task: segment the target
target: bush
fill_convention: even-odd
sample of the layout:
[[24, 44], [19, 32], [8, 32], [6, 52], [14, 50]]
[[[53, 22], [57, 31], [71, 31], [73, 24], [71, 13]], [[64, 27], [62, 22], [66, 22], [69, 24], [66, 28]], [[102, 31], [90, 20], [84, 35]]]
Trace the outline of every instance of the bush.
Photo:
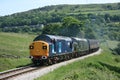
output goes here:
[[113, 50], [117, 53], [115, 54], [119, 54], [120, 56], [120, 43], [116, 46], [118, 47]]
[[115, 62], [119, 63], [120, 61], [120, 57], [117, 57], [113, 60], [115, 60]]

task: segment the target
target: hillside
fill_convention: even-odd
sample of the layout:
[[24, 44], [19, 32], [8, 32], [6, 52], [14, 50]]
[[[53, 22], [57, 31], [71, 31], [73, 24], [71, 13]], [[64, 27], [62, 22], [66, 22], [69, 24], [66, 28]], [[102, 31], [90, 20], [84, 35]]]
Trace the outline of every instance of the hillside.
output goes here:
[[20, 13], [18, 13], [11, 15], [0, 17], [0, 27], [3, 27], [18, 26], [31, 25], [44, 24], [56, 22], [61, 22], [62, 18], [66, 17], [64, 16], [70, 16], [68, 15], [72, 16], [77, 15], [81, 17], [83, 17], [79, 15], [82, 14], [91, 14], [102, 15], [104, 16], [106, 14], [115, 15], [119, 15], [120, 13], [119, 14], [120, 8], [120, 3], [115, 3], [111, 4], [98, 4], [82, 5], [59, 5], [51, 6], [47, 6], [40, 8], [24, 12]]
[[[89, 38], [101, 38], [101, 36], [105, 38], [106, 39], [116, 40], [120, 40], [120, 36], [119, 38], [120, 32], [119, 34], [120, 30], [120, 3], [115, 3], [111, 4], [98, 4], [80, 5], [61, 5], [47, 6], [40, 8], [32, 10], [26, 11], [27, 12], [18, 13], [6, 16], [0, 17], [0, 31], [7, 32], [25, 33], [46, 34], [51, 34], [69, 36], [73, 36]], [[70, 22], [73, 22], [70, 26], [65, 26], [71, 21], [65, 21], [66, 18], [72, 19], [68, 17], [71, 17], [77, 20], [77, 22], [80, 21], [80, 23], [75, 23], [74, 24], [74, 20]], [[72, 30], [69, 29], [71, 28], [75, 28], [76, 26], [81, 28], [76, 28], [80, 31], [77, 34], [69, 35]], [[65, 28], [68, 32], [64, 33], [64, 30]], [[87, 34], [88, 31], [90, 31], [90, 34]], [[55, 28], [56, 26], [57, 30], [53, 28]], [[63, 35], [66, 34], [67, 33], [67, 35]], [[69, 27], [72, 26], [74, 27]], [[75, 26], [73, 25], [75, 24]], [[78, 25], [79, 24], [81, 25]]]

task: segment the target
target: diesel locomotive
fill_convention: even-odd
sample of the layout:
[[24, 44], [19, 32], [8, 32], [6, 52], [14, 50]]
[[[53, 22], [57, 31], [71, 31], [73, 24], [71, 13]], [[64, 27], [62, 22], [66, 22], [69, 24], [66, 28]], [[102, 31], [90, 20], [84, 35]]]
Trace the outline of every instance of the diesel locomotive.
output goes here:
[[72, 58], [78, 57], [84, 55], [97, 51], [99, 48], [99, 42], [98, 40], [90, 39], [84, 39], [73, 37], [56, 36], [54, 36], [56, 35], [40, 35], [36, 37], [30, 45], [29, 47], [30, 51], [30, 57], [32, 61], [35, 65], [44, 64], [51, 64], [66, 60], [68, 60]]

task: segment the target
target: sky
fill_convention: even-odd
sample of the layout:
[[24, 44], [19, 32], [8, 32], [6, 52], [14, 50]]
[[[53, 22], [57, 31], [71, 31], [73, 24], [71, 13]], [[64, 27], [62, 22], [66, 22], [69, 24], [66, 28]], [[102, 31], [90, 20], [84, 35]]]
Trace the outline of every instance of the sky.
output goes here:
[[0, 0], [0, 16], [10, 15], [11, 14], [21, 12], [27, 11], [33, 9], [40, 8], [41, 7], [53, 5], [66, 4], [94, 4], [98, 3], [96, 4], [103, 3], [111, 3], [120, 2], [120, 0]]

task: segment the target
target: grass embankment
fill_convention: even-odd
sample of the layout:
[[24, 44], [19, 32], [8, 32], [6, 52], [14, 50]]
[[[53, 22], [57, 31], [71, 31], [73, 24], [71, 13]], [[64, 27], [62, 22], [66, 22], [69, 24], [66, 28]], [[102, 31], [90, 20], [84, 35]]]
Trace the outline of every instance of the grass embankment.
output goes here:
[[33, 35], [24, 34], [10, 33], [4, 33], [0, 32], [0, 71], [2, 71], [18, 67], [26, 65], [31, 63], [30, 59], [28, 58], [29, 56], [29, 45], [32, 41], [35, 36]]
[[[90, 57], [83, 60], [78, 61], [70, 64], [66, 66], [61, 67], [58, 69], [54, 70], [54, 71], [47, 74], [35, 80], [49, 80], [47, 79], [52, 80], [120, 80], [120, 55], [113, 55], [111, 51], [107, 49], [106, 43], [102, 43], [104, 44], [102, 45], [104, 49], [103, 50], [102, 54], [95, 56]], [[116, 46], [116, 45], [113, 45], [115, 43], [116, 44], [116, 42], [110, 41], [111, 42], [110, 44], [114, 46], [112, 46], [112, 48]]]

